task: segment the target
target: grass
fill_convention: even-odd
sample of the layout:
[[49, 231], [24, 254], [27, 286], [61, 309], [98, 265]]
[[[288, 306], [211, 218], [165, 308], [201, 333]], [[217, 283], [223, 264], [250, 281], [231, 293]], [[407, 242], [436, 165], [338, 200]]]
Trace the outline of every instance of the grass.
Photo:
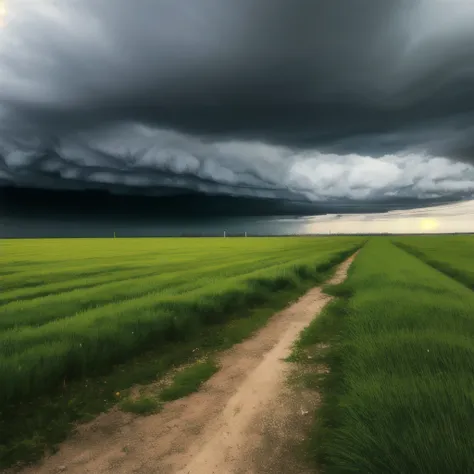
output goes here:
[[[169, 384], [167, 384], [156, 393], [153, 386], [149, 387], [142, 387], [141, 392], [138, 397], [131, 396], [127, 394], [120, 401], [119, 406], [122, 411], [128, 412], [140, 415], [147, 415], [159, 412], [163, 406], [163, 402], [167, 402], [179, 399], [198, 391], [202, 384], [220, 369], [213, 358], [208, 357], [201, 360], [195, 361], [192, 364], [179, 369], [175, 374]], [[124, 396], [120, 392], [116, 392], [116, 396]]]
[[218, 371], [218, 367], [215, 361], [211, 359], [206, 359], [208, 360], [200, 361], [178, 372], [174, 377], [172, 383], [161, 391], [160, 396], [161, 400], [166, 401], [172, 401], [183, 397], [198, 390], [202, 384]]
[[[310, 454], [326, 473], [416, 473], [423, 474], [444, 473], [457, 474], [473, 472], [472, 455], [474, 432], [474, 295], [468, 288], [435, 270], [418, 259], [391, 244], [388, 239], [374, 238], [362, 249], [350, 270], [348, 280], [339, 287], [329, 288], [329, 292], [340, 296], [303, 332], [291, 359], [315, 368], [307, 385], [322, 391], [324, 403], [317, 415], [309, 445]], [[322, 377], [316, 368], [323, 363], [329, 365], [330, 373]]]
[[426, 237], [412, 236], [393, 239], [393, 242], [399, 247], [416, 256], [431, 266], [462, 283], [472, 290], [474, 290], [474, 236], [437, 236]]
[[121, 401], [119, 405], [121, 410], [127, 412], [139, 415], [147, 415], [159, 412], [163, 406], [156, 398], [148, 396], [143, 396], [136, 399], [127, 398]]
[[[1, 404], [49, 392], [61, 383], [102, 371], [155, 345], [188, 338], [201, 326], [221, 321], [227, 313], [264, 302], [274, 291], [298, 285], [298, 279], [315, 277], [354, 248], [361, 240], [360, 239], [325, 239], [267, 240], [267, 248], [262, 248], [259, 239], [247, 239], [243, 248], [241, 242], [212, 245], [204, 249], [202, 239], [181, 241], [182, 253], [172, 256], [173, 240], [140, 242], [140, 251], [149, 246], [155, 246], [161, 257], [145, 253], [144, 269], [149, 273], [153, 267], [155, 274], [140, 278], [109, 283], [102, 282], [94, 287], [61, 292], [41, 297], [7, 303], [0, 308], [0, 379], [3, 389], [0, 393]], [[30, 282], [36, 281], [38, 273], [33, 262], [31, 275], [22, 265], [18, 272], [5, 277], [8, 286], [21, 281], [21, 277]], [[124, 239], [107, 243], [109, 247], [115, 245], [114, 261], [121, 259], [121, 254], [139, 244], [133, 240]], [[65, 276], [65, 271], [54, 271], [54, 266], [43, 276], [42, 284], [49, 284], [48, 278], [55, 280], [58, 274]], [[103, 267], [103, 257], [89, 260], [89, 267], [80, 271], [92, 272], [97, 265]], [[45, 258], [53, 258], [46, 252], [49, 241], [45, 241], [46, 249], [39, 240], [36, 251]], [[66, 245], [68, 241], [56, 241], [56, 249]], [[131, 261], [136, 268], [140, 261], [140, 254]], [[19, 251], [18, 259], [9, 264], [13, 269], [22, 255]], [[77, 279], [76, 273], [71, 272], [69, 277]], [[96, 244], [91, 241], [91, 255]], [[188, 250], [196, 245], [195, 254]], [[62, 263], [67, 268], [68, 261]]]
[[[198, 348], [202, 357], [231, 346], [262, 326], [274, 312], [315, 284], [321, 283], [335, 266], [364, 242], [359, 238], [247, 239], [128, 239], [5, 241], [2, 268], [8, 289], [2, 295], [23, 294], [21, 304], [6, 302], [0, 308], [0, 367], [0, 467], [7, 467], [19, 461], [34, 461], [65, 438], [75, 422], [88, 420], [119, 402], [116, 392], [123, 392], [136, 384], [150, 383], [165, 375], [171, 368], [195, 361], [194, 349]], [[130, 404], [128, 408], [148, 412], [154, 404], [140, 399], [137, 406]], [[81, 295], [94, 300], [96, 307], [77, 309]], [[143, 294], [149, 277], [157, 288]], [[194, 376], [195, 383], [206, 375], [206, 370]], [[112, 269], [109, 282], [105, 277], [105, 269]], [[136, 272], [140, 267], [147, 278], [141, 278]], [[81, 281], [83, 285], [74, 290], [72, 285]], [[90, 277], [96, 284], [85, 285]], [[120, 293], [115, 291], [120, 282]]]

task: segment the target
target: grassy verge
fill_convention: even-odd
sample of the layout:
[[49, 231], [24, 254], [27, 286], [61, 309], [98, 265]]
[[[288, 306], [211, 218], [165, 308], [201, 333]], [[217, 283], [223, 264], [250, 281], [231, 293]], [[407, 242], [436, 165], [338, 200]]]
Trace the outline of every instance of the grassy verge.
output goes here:
[[138, 388], [138, 394], [127, 391], [123, 393], [124, 396], [118, 405], [122, 411], [142, 415], [146, 415], [156, 413], [163, 408], [163, 403], [179, 399], [199, 390], [202, 384], [210, 378], [215, 373], [220, 369], [213, 358], [207, 357], [203, 359], [195, 361], [190, 365], [179, 368], [172, 377], [170, 384], [164, 379], [155, 384], [144, 386]]
[[208, 359], [203, 361], [199, 361], [192, 365], [182, 370], [175, 375], [171, 384], [163, 389], [160, 394], [161, 401], [169, 401], [181, 398], [191, 393], [198, 391], [201, 385], [213, 375], [219, 369], [215, 361], [211, 359]]
[[[302, 334], [291, 358], [314, 368], [307, 385], [321, 391], [324, 403], [316, 416], [308, 450], [314, 461], [323, 466], [326, 473], [411, 473], [428, 474], [439, 473], [462, 474], [474, 471], [472, 460], [474, 430], [474, 295], [470, 290], [382, 239], [373, 239], [361, 251], [350, 270], [348, 280], [341, 285], [327, 290], [340, 297], [327, 306], [323, 314]], [[317, 369], [326, 364], [330, 370], [328, 374]]]
[[451, 277], [463, 284], [474, 291], [474, 236], [432, 236], [424, 239], [417, 237], [409, 237], [394, 239], [393, 242], [396, 246], [415, 256], [434, 268]]
[[[259, 298], [236, 300], [229, 299], [223, 306], [224, 313], [211, 312], [207, 325], [190, 324], [189, 330], [183, 327], [184, 337], [153, 344], [148, 352], [131, 358], [121, 365], [115, 365], [111, 371], [65, 383], [47, 396], [39, 396], [33, 401], [18, 402], [2, 409], [0, 415], [0, 469], [18, 462], [31, 462], [36, 460], [63, 440], [73, 428], [74, 423], [86, 421], [121, 401], [123, 408], [135, 412], [146, 413], [160, 408], [153, 401], [140, 399], [138, 403], [124, 402], [122, 394], [134, 385], [150, 383], [166, 375], [169, 370], [182, 364], [193, 363], [199, 358], [211, 356], [215, 351], [223, 350], [243, 340], [265, 324], [270, 316], [311, 287], [324, 281], [334, 271], [334, 266], [349, 256], [355, 248], [337, 253], [329, 261], [321, 265], [317, 271], [301, 271], [287, 280], [276, 282], [281, 291], [275, 291], [274, 285], [260, 281]], [[201, 367], [186, 384], [179, 378], [173, 396], [193, 389], [210, 371], [209, 365], [205, 370]], [[196, 315], [192, 313], [186, 315], [182, 314], [183, 322], [188, 322]], [[210, 308], [203, 304], [202, 311]]]
[[147, 415], [155, 413], [161, 410], [162, 405], [156, 397], [148, 396], [140, 396], [138, 399], [126, 398], [120, 402], [119, 406], [122, 411], [131, 413], [139, 415]]

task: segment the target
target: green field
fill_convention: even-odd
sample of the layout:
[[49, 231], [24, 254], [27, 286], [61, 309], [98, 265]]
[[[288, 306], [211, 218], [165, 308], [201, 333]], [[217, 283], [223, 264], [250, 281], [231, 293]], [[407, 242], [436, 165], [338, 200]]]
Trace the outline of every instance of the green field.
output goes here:
[[[345, 283], [327, 290], [341, 297], [327, 307], [323, 316], [304, 332], [295, 350], [294, 359], [303, 360], [308, 352], [313, 353], [312, 364], [329, 364], [330, 376], [314, 375], [309, 384], [323, 391], [324, 403], [314, 427], [311, 450], [318, 462], [323, 463], [327, 473], [457, 473], [474, 473], [474, 294], [470, 289], [391, 243], [388, 238], [373, 238], [360, 252]], [[433, 237], [401, 238], [404, 244], [454, 268], [462, 281], [467, 281], [473, 260], [474, 239], [470, 237]], [[327, 350], [316, 350], [318, 343], [330, 344]]]
[[[9, 240], [1, 242], [0, 350], [0, 454], [7, 464], [21, 458], [35, 458], [51, 443], [62, 439], [70, 423], [86, 414], [92, 415], [105, 408], [104, 403], [95, 402], [95, 397], [111, 403], [111, 393], [163, 372], [177, 362], [186, 361], [190, 346], [224, 347], [262, 325], [275, 309], [322, 280], [335, 265], [343, 260], [364, 242], [359, 237], [302, 238], [97, 239], [75, 239]], [[247, 315], [248, 308], [267, 308], [268, 312], [238, 324], [217, 337], [222, 325]], [[107, 391], [96, 388], [101, 378], [108, 377]], [[150, 350], [153, 354], [142, 362], [133, 359]], [[122, 368], [118, 378], [115, 367], [130, 361], [132, 365]]]
[[[147, 393], [136, 402], [121, 398], [119, 407], [141, 415], [159, 410], [163, 403], [199, 389], [201, 383], [218, 370], [212, 354], [240, 341], [267, 322], [272, 313], [314, 285], [321, 284], [338, 264], [363, 245], [342, 285], [326, 287], [326, 291], [337, 297], [302, 334], [291, 358], [304, 368], [304, 384], [322, 394], [323, 403], [316, 414], [308, 448], [317, 467], [328, 474], [359, 473], [378, 474], [457, 474], [474, 473], [474, 236], [411, 236], [362, 238], [358, 237], [282, 238], [12, 240], [1, 242], [0, 353], [0, 468], [21, 460], [34, 460], [67, 435], [75, 421], [89, 418], [119, 402], [115, 395], [138, 383], [152, 382], [177, 365], [191, 362], [157, 398]], [[194, 348], [200, 348], [202, 359], [195, 359]], [[325, 364], [330, 372], [319, 370]]]
[[474, 240], [473, 236], [412, 236], [407, 237], [392, 239], [395, 244], [411, 253], [430, 265], [435, 268], [459, 281], [474, 291]]

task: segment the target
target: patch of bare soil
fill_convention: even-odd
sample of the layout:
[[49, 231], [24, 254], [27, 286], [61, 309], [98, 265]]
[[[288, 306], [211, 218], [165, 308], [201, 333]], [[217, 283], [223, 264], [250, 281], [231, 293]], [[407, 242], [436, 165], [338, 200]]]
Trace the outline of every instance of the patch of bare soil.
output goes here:
[[[203, 385], [200, 391], [182, 399], [167, 404], [160, 413], [142, 418], [115, 409], [101, 415], [90, 423], [79, 426], [75, 435], [61, 446], [57, 453], [44, 460], [42, 464], [23, 470], [23, 474], [48, 474], [64, 472], [78, 474], [133, 474], [189, 474], [242, 474], [280, 472], [295, 474], [307, 472], [293, 449], [304, 438], [307, 428], [311, 423], [311, 412], [319, 401], [315, 395], [292, 388], [286, 383], [290, 365], [284, 362], [299, 334], [322, 309], [331, 298], [318, 287], [310, 290], [296, 302], [273, 316], [267, 325], [250, 338], [222, 354], [219, 361], [221, 369]], [[354, 256], [340, 265], [330, 284], [343, 281]]]

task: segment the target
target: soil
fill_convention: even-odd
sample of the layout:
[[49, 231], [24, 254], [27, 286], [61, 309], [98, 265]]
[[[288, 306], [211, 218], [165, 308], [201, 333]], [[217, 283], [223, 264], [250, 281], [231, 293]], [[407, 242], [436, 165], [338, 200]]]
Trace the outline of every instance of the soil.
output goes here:
[[[298, 450], [312, 422], [312, 414], [319, 401], [317, 392], [300, 390], [287, 383], [290, 371], [295, 370], [293, 365], [284, 362], [300, 332], [316, 317], [331, 298], [316, 287], [270, 319], [267, 325], [250, 338], [222, 353], [219, 359], [221, 369], [203, 385], [199, 392], [167, 404], [160, 413], [143, 417], [121, 412], [116, 408], [99, 416], [92, 422], [78, 426], [74, 435], [60, 446], [59, 451], [38, 465], [24, 469], [23, 474], [89, 473], [98, 474], [227, 474], [262, 474], [280, 472], [299, 474], [310, 472]], [[340, 283], [345, 277], [354, 256], [340, 265], [330, 283]]]

